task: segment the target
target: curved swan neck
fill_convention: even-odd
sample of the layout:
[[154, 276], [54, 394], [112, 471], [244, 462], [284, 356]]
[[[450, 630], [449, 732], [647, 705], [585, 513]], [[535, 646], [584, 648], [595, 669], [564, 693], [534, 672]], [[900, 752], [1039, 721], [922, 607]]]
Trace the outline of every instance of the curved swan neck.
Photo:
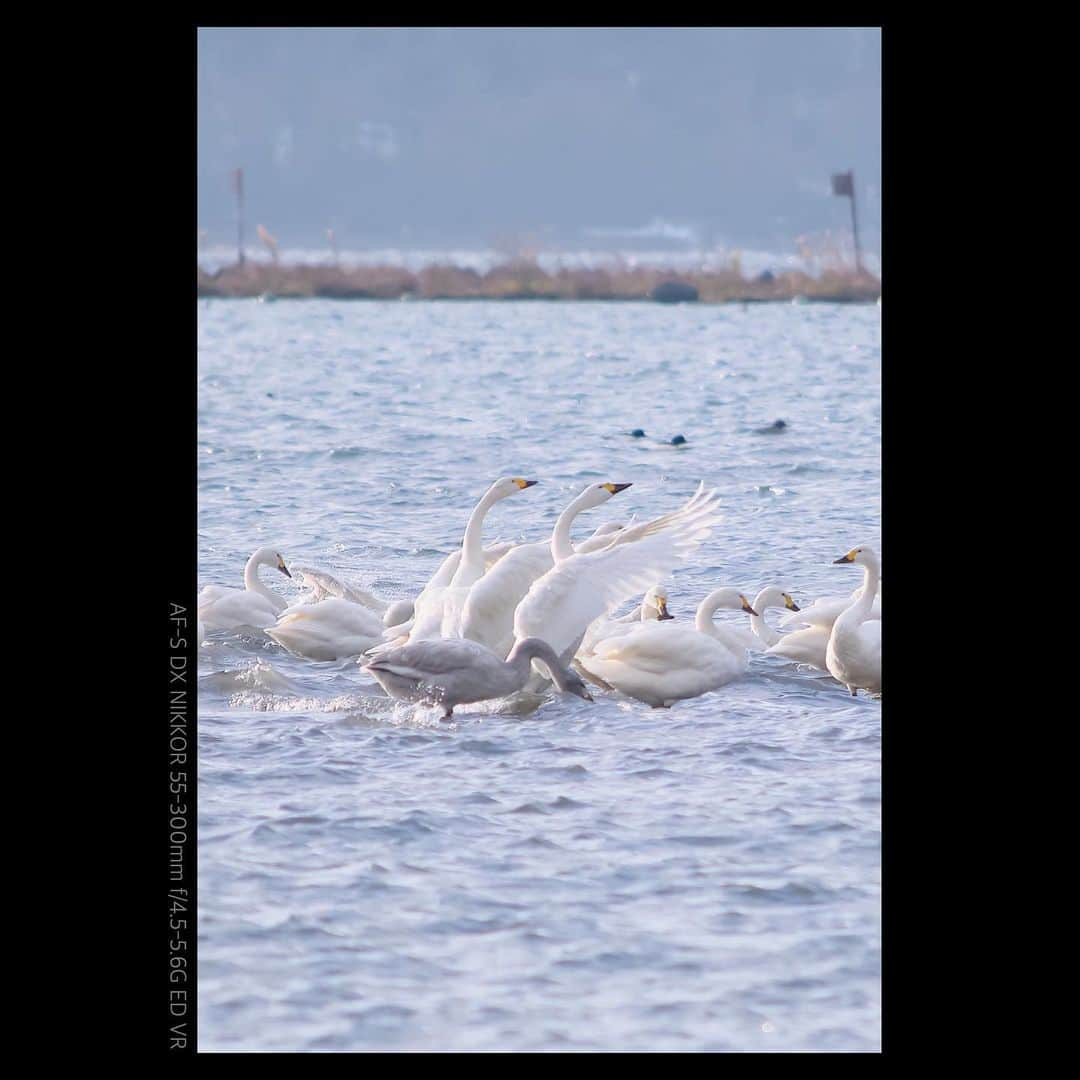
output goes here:
[[841, 615], [834, 625], [834, 630], [839, 627], [843, 630], [850, 626], [860, 624], [867, 620], [872, 610], [880, 578], [880, 568], [875, 558], [867, 562], [864, 568], [864, 579], [861, 594]]
[[524, 682], [529, 676], [533, 659], [538, 659], [544, 663], [550, 671], [552, 679], [560, 691], [564, 691], [566, 687], [562, 664], [559, 658], [550, 645], [538, 638], [526, 638], [518, 641], [507, 658], [506, 663], [514, 668], [515, 672]]
[[591, 488], [587, 490], [573, 500], [560, 515], [553, 530], [551, 544], [553, 558], [556, 563], [576, 554], [572, 543], [570, 530], [573, 520], [585, 509], [592, 505], [591, 498], [593, 494]]
[[[461, 560], [454, 575], [455, 579], [464, 574], [482, 574], [485, 566], [485, 560], [482, 542], [482, 530], [485, 516], [492, 506], [506, 496], [492, 485], [478, 503], [471, 514], [463, 538]], [[472, 585], [472, 581], [459, 581], [451, 583]]]
[[777, 603], [777, 594], [770, 586], [758, 592], [751, 607], [758, 613], [750, 616], [751, 631], [760, 639], [768, 645], [774, 644], [780, 640], [781, 635], [768, 624], [764, 616], [767, 609]]
[[258, 567], [262, 564], [257, 552], [251, 556], [245, 566], [244, 575], [245, 588], [269, 599], [278, 605], [283, 599], [261, 581], [258, 576]]
[[718, 606], [718, 602], [711, 597], [706, 597], [699, 606], [695, 618], [695, 627], [700, 632], [714, 635], [716, 627], [712, 617]]

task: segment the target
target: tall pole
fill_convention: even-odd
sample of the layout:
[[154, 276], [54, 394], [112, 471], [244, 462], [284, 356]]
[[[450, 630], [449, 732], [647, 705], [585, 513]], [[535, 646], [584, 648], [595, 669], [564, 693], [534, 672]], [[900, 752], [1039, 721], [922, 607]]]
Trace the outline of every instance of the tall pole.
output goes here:
[[862, 274], [861, 251], [859, 241], [856, 210], [856, 199], [854, 179], [854, 172], [850, 169], [851, 183], [850, 194], [855, 256], [856, 273]]
[[856, 273], [862, 273], [861, 251], [858, 237], [854, 175], [854, 170], [850, 169], [846, 173], [832, 174], [832, 190], [834, 195], [850, 197], [851, 207], [855, 256]]
[[233, 188], [236, 196], [237, 206], [237, 237], [238, 265], [243, 266], [245, 260], [243, 242], [243, 168], [237, 168], [232, 172]]

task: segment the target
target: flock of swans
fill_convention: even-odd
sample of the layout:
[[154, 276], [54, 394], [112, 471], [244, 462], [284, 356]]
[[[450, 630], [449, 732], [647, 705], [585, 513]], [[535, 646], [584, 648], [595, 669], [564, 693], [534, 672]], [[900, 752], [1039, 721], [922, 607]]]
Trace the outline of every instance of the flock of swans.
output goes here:
[[[209, 630], [260, 630], [296, 656], [322, 661], [353, 657], [394, 698], [442, 707], [448, 719], [456, 706], [548, 687], [592, 701], [587, 684], [663, 707], [710, 692], [734, 680], [748, 668], [749, 651], [778, 656], [828, 672], [851, 691], [881, 691], [881, 609], [879, 560], [872, 548], [858, 546], [834, 561], [863, 567], [863, 584], [849, 596], [822, 598], [803, 610], [777, 585], [761, 589], [752, 602], [736, 588], [718, 588], [701, 600], [692, 626], [673, 620], [661, 582], [686, 561], [719, 522], [717, 494], [700, 487], [681, 509], [640, 524], [604, 524], [585, 540], [574, 543], [570, 529], [580, 513], [603, 504], [631, 484], [591, 483], [559, 515], [550, 538], [535, 543], [482, 545], [483, 520], [494, 505], [535, 485], [536, 481], [506, 476], [493, 483], [471, 513], [460, 547], [448, 556], [413, 601], [388, 602], [314, 567], [291, 567], [273, 547], [259, 547], [244, 567], [244, 589], [205, 586], [198, 598], [199, 641]], [[307, 592], [292, 606], [259, 579], [261, 565], [301, 581]], [[749, 627], [714, 621], [713, 614], [724, 608], [749, 614]], [[628, 616], [612, 617], [612, 611], [638, 595], [643, 600]], [[768, 609], [787, 609], [777, 631], [764, 620]]]

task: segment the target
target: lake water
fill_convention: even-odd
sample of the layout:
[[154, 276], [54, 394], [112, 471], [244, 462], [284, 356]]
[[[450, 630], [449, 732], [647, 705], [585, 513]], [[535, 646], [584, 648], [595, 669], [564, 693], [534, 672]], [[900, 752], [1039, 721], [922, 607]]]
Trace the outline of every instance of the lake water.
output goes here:
[[[454, 722], [386, 698], [352, 661], [318, 663], [295, 658], [270, 641], [213, 632], [199, 662], [199, 1048], [304, 1050], [473, 1049], [879, 1050], [880, 1044], [880, 700], [853, 698], [827, 675], [755, 655], [748, 674], [718, 691], [662, 711], [601, 691], [593, 704], [557, 694], [529, 715], [506, 714], [496, 702], [458, 708]], [[199, 304], [199, 582], [241, 586], [244, 562], [258, 545], [273, 544], [289, 562], [323, 566], [388, 598], [412, 597], [460, 538], [472, 506], [496, 476], [517, 474], [541, 481], [489, 513], [484, 541], [543, 538], [560, 510], [589, 481], [633, 482], [633, 487], [577, 520], [579, 540], [605, 521], [652, 517], [679, 507], [703, 480], [722, 494], [724, 521], [668, 586], [671, 613], [688, 620], [712, 588], [781, 585], [801, 604], [857, 588], [862, 571], [831, 562], [859, 542], [880, 547], [880, 310], [878, 306], [206, 301]], [[266, 583], [291, 599], [296, 585], [264, 567]], [[779, 434], [759, 433], [777, 418], [788, 424]]]

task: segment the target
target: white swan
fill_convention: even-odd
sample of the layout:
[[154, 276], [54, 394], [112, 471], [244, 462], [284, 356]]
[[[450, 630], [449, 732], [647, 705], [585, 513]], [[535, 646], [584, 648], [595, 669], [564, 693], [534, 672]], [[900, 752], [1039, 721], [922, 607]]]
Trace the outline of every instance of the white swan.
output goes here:
[[[803, 628], [783, 634], [777, 641], [766, 649], [766, 654], [777, 656], [824, 671], [828, 671], [826, 655], [830, 635], [835, 621], [852, 603], [864, 594], [861, 586], [848, 597], [834, 597], [820, 598], [812, 604], [796, 613], [791, 613], [780, 620], [780, 625], [785, 626], [800, 623], [805, 624]], [[881, 620], [881, 596], [875, 596], [868, 619]]]
[[683, 508], [650, 522], [619, 532], [609, 546], [596, 551], [569, 555], [534, 582], [514, 613], [514, 638], [538, 637], [548, 642], [565, 663], [573, 657], [590, 624], [636, 594], [669, 576], [676, 566], [701, 543], [718, 520], [716, 492], [704, 493], [703, 484]]
[[273, 567], [289, 578], [291, 575], [281, 555], [273, 547], [265, 546], [256, 550], [245, 565], [244, 576], [245, 590], [208, 585], [200, 592], [197, 603], [197, 616], [206, 628], [233, 629], [243, 626], [261, 628], [274, 622], [279, 612], [288, 607], [288, 601], [259, 581], [258, 567], [264, 565]]
[[[485, 560], [481, 537], [484, 519], [490, 508], [500, 501], [537, 483], [519, 478], [503, 477], [492, 484], [473, 510], [466, 528], [458, 558], [449, 555], [414, 603], [414, 622], [409, 634], [410, 643], [441, 636], [445, 608], [448, 602], [459, 611], [469, 587], [484, 574]], [[448, 595], [450, 589], [459, 590]]]
[[584, 510], [601, 505], [631, 484], [591, 483], [565, 508], [556, 521], [550, 540], [519, 545], [503, 557], [499, 564], [473, 585], [463, 605], [458, 636], [484, 644], [502, 658], [507, 656], [514, 643], [513, 614], [533, 583], [560, 560], [575, 554], [576, 550], [595, 550], [612, 542], [612, 530], [601, 533], [599, 529], [578, 549], [572, 544], [570, 530], [574, 519]]
[[597, 643], [593, 655], [581, 660], [582, 666], [616, 690], [657, 707], [667, 707], [676, 701], [695, 697], [726, 684], [746, 670], [748, 657], [740, 637], [730, 635], [731, 627], [717, 626], [711, 617], [718, 608], [734, 608], [756, 614], [746, 597], [735, 588], [721, 588], [709, 594], [698, 607], [694, 628], [682, 625], [665, 626], [657, 622], [641, 623], [629, 632]]
[[383, 620], [379, 615], [360, 604], [337, 597], [331, 597], [317, 603], [294, 605], [281, 614], [275, 623], [265, 628], [267, 634], [293, 654], [314, 660], [323, 661], [358, 655], [382, 641]]
[[544, 664], [559, 689], [590, 701], [591, 697], [580, 677], [562, 666], [551, 647], [537, 638], [519, 641], [505, 662], [481, 644], [463, 639], [440, 640], [424, 640], [387, 651], [382, 651], [364, 666], [391, 697], [440, 705], [444, 708], [443, 719], [449, 719], [456, 705], [503, 697], [522, 689], [529, 677], [532, 660]]
[[878, 559], [873, 549], [864, 546], [851, 550], [834, 562], [838, 564], [856, 564], [864, 567], [864, 583], [862, 593], [834, 622], [827, 646], [826, 662], [829, 672], [855, 696], [859, 688], [878, 693], [881, 689], [881, 618], [875, 620], [870, 617], [880, 574]]

